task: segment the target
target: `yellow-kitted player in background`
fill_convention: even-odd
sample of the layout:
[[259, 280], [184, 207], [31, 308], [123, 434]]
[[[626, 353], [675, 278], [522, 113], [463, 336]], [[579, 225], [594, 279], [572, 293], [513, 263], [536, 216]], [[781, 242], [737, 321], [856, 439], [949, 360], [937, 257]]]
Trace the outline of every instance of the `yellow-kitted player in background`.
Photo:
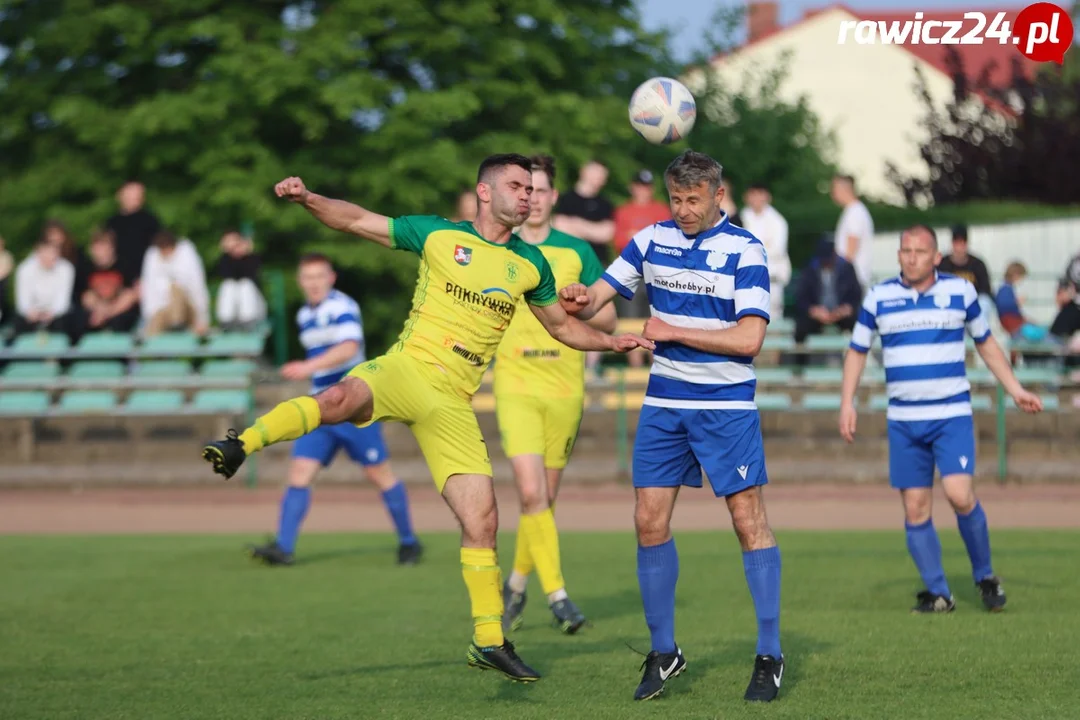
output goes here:
[[[521, 628], [528, 577], [535, 568], [557, 625], [564, 633], [573, 634], [585, 623], [585, 617], [567, 595], [561, 568], [558, 534], [552, 511], [561, 476], [571, 454], [581, 421], [584, 401], [584, 354], [554, 339], [530, 313], [518, 310], [496, 353], [494, 388], [498, 421], [503, 449], [512, 464], [522, 506], [512, 572], [504, 588], [504, 631]], [[520, 239], [539, 249], [552, 269], [557, 288], [575, 283], [592, 284], [604, 270], [589, 243], [551, 228], [551, 215], [559, 193], [554, 189], [555, 165], [551, 156], [533, 156], [531, 214], [518, 231]], [[614, 332], [616, 321], [614, 306], [609, 304], [588, 323], [605, 332]]]

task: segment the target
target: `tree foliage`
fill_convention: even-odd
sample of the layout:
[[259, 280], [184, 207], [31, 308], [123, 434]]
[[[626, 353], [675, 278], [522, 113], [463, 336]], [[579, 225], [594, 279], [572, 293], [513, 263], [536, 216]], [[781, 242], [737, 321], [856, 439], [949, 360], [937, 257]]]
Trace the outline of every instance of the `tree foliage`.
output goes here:
[[916, 87], [925, 109], [926, 138], [919, 151], [928, 168], [928, 177], [904, 177], [893, 167], [888, 168], [891, 180], [903, 191], [908, 202], [920, 204], [1009, 199], [1060, 205], [1074, 203], [1080, 198], [1080, 176], [1075, 172], [1080, 163], [1080, 65], [1071, 55], [1063, 68], [1052, 65], [1039, 69], [1032, 80], [1024, 76], [1016, 62], [1012, 67], [1011, 80], [1006, 87], [994, 87], [988, 80], [995, 66], [988, 64], [971, 77], [960, 56], [953, 50], [949, 56], [949, 70], [954, 82], [954, 95], [942, 111], [934, 106], [921, 73], [916, 75]]

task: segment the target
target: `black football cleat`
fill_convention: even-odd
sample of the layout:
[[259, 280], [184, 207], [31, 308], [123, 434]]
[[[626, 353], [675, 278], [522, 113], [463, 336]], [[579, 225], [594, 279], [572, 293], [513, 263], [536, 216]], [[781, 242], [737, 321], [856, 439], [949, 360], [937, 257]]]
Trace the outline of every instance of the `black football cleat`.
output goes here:
[[238, 470], [245, 460], [247, 456], [235, 430], [229, 429], [224, 440], [212, 442], [203, 447], [202, 458], [211, 464], [214, 472], [223, 476], [227, 479], [231, 478]]
[[675, 652], [669, 653], [650, 652], [641, 666], [644, 670], [642, 679], [634, 694], [634, 701], [648, 700], [657, 697], [664, 691], [667, 680], [677, 676], [683, 672], [687, 664], [681, 650], [677, 647]]
[[252, 558], [260, 561], [269, 566], [291, 566], [294, 562], [294, 557], [293, 553], [284, 551], [276, 542], [271, 542], [261, 546], [251, 546], [250, 553]]
[[937, 595], [929, 591], [925, 590], [917, 593], [917, 604], [912, 608], [911, 612], [917, 614], [949, 613], [955, 609], [955, 603], [954, 598]]
[[503, 645], [486, 647], [482, 648], [472, 643], [467, 652], [468, 666], [483, 670], [494, 670], [500, 672], [512, 681], [523, 683], [535, 682], [541, 678], [540, 674], [525, 664], [516, 653], [513, 644], [508, 640], [504, 640]]
[[995, 576], [990, 576], [978, 582], [977, 585], [981, 595], [983, 603], [987, 610], [991, 612], [999, 612], [1004, 609], [1006, 602], [1006, 596], [1001, 583], [1000, 579]]
[[422, 546], [418, 541], [411, 544], [400, 544], [398, 551], [398, 565], [418, 565], [424, 551]]
[[568, 598], [554, 602], [551, 606], [554, 625], [562, 632], [569, 635], [576, 633], [585, 623], [586, 619], [581, 610]]
[[754, 669], [750, 682], [744, 695], [744, 700], [752, 702], [770, 702], [776, 699], [780, 688], [785, 665], [783, 655], [778, 659], [770, 655], [756, 655]]
[[513, 631], [519, 630], [523, 625], [523, 611], [527, 600], [526, 593], [517, 593], [513, 591], [508, 583], [504, 583], [503, 594], [504, 605], [503, 626], [504, 634]]

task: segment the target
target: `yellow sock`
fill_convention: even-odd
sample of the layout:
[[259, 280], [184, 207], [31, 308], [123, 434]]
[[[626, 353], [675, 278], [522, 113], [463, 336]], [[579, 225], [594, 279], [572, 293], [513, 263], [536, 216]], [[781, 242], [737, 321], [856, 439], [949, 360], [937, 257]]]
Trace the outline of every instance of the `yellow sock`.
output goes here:
[[504, 642], [502, 627], [503, 604], [501, 572], [497, 562], [495, 549], [461, 548], [460, 553], [463, 577], [469, 593], [474, 624], [474, 641], [478, 647], [501, 646]]
[[520, 518], [528, 540], [529, 549], [544, 593], [549, 595], [554, 592], [565, 588], [565, 583], [562, 575], [558, 535], [552, 511], [548, 508], [541, 512]]
[[513, 571], [522, 576], [527, 577], [531, 574], [535, 567], [529, 545], [528, 536], [525, 529], [527, 524], [525, 520], [527, 516], [522, 515], [519, 520], [519, 525], [517, 533], [513, 566]]
[[320, 426], [321, 415], [316, 398], [308, 396], [304, 396], [280, 403], [266, 414], [258, 418], [253, 426], [246, 429], [239, 436], [246, 453], [250, 454], [275, 443], [297, 439]]

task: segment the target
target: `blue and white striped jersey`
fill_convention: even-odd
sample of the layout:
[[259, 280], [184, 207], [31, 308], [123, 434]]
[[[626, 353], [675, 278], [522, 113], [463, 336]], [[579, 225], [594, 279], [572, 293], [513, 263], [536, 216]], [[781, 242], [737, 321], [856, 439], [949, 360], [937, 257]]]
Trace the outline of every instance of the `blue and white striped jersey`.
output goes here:
[[321, 355], [332, 347], [346, 341], [355, 341], [360, 344], [357, 354], [337, 367], [320, 371], [312, 375], [312, 393], [322, 391], [337, 382], [354, 367], [365, 361], [362, 321], [359, 305], [352, 298], [333, 288], [326, 298], [316, 306], [304, 304], [298, 312], [296, 318], [299, 329], [299, 338], [308, 359]]
[[[769, 320], [770, 288], [766, 256], [763, 244], [745, 229], [731, 224], [725, 214], [715, 226], [691, 238], [684, 235], [672, 219], [640, 230], [602, 277], [625, 298], [632, 298], [639, 284], [644, 281], [652, 315], [674, 326], [710, 330], [730, 328], [746, 315], [756, 315]], [[700, 409], [755, 409], [756, 378], [751, 357], [712, 354], [678, 343], [657, 343], [644, 404], [661, 407]]]
[[935, 281], [925, 293], [920, 294], [897, 277], [873, 286], [866, 295], [853, 332], [850, 347], [857, 352], [867, 353], [877, 332], [881, 338], [888, 396], [887, 419], [898, 421], [921, 421], [971, 415], [970, 386], [966, 374], [965, 327], [976, 343], [985, 342], [990, 336], [989, 324], [981, 309], [975, 287], [967, 280], [944, 273], [935, 273]]

